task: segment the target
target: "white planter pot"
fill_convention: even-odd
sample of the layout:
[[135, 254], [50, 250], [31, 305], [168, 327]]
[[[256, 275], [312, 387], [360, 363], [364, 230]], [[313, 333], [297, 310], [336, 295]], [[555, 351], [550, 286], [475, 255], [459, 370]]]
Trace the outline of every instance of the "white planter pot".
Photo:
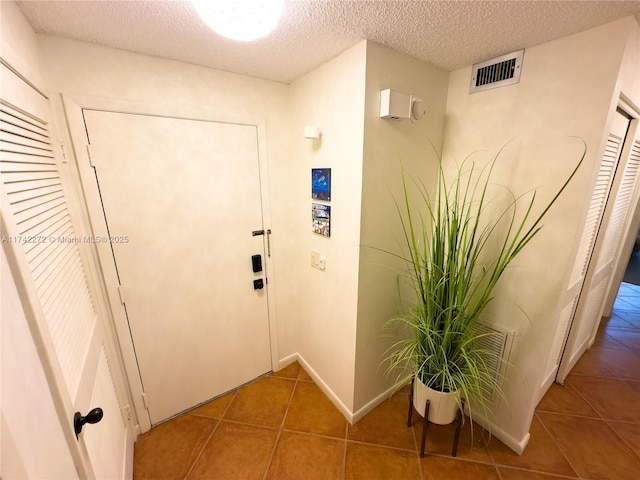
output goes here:
[[459, 408], [460, 399], [459, 398], [459, 392], [453, 392], [445, 393], [434, 390], [428, 387], [418, 379], [416, 378], [413, 384], [413, 403], [414, 407], [419, 414], [424, 417], [425, 411], [426, 401], [430, 400], [429, 411], [429, 421], [436, 424], [445, 425], [454, 421]]

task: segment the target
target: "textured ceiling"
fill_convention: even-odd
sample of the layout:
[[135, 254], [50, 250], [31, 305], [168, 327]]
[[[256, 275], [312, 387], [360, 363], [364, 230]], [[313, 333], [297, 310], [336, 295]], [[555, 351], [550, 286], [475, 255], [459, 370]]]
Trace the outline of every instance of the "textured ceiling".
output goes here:
[[448, 70], [453, 70], [496, 56], [591, 28], [628, 15], [634, 15], [640, 24], [640, 0], [628, 1], [517, 0], [503, 1], [481, 0], [436, 1], [370, 0], [289, 0], [285, 2], [283, 17], [273, 33], [264, 39], [248, 43], [239, 43], [217, 36], [201, 22], [189, 2], [156, 0], [117, 1], [95, 0], [86, 1], [24, 0], [16, 3], [36, 32], [67, 37], [154, 56], [177, 60], [288, 83], [317, 67], [363, 39], [369, 39]]

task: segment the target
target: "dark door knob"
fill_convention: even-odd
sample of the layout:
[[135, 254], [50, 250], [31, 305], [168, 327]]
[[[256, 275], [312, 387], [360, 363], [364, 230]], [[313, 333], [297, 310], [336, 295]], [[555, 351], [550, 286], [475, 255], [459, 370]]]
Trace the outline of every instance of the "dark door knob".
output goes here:
[[77, 438], [82, 430], [84, 424], [88, 423], [93, 424], [98, 423], [103, 417], [103, 410], [100, 408], [94, 408], [85, 416], [81, 416], [80, 412], [76, 412], [74, 416], [74, 430]]

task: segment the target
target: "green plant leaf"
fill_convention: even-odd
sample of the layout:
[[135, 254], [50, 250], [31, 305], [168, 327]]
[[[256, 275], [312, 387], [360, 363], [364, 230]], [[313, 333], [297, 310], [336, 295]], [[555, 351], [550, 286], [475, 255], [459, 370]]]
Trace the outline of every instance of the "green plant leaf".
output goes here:
[[[407, 268], [406, 276], [413, 290], [414, 297], [406, 312], [391, 319], [384, 325], [388, 329], [399, 329], [411, 333], [402, 336], [389, 348], [385, 361], [389, 374], [397, 373], [396, 382], [400, 386], [414, 376], [431, 388], [444, 392], [459, 391], [472, 410], [479, 407], [487, 419], [489, 411], [488, 392], [503, 397], [500, 378], [491, 366], [502, 361], [480, 341], [493, 333], [480, 333], [476, 326], [492, 299], [495, 287], [511, 262], [541, 230], [543, 219], [575, 176], [586, 155], [586, 143], [581, 158], [566, 180], [537, 217], [531, 217], [537, 199], [535, 190], [527, 201], [525, 195], [517, 196], [504, 187], [510, 201], [496, 213], [496, 205], [489, 193], [495, 186], [491, 181], [495, 165], [504, 148], [486, 165], [480, 169], [469, 157], [458, 167], [454, 178], [448, 182], [441, 160], [438, 156], [438, 179], [435, 192], [431, 192], [421, 180], [409, 178], [401, 165], [403, 198], [395, 204], [401, 223], [405, 245], [402, 254], [390, 254], [405, 261]], [[421, 203], [415, 206], [410, 200], [412, 189], [416, 190]]]

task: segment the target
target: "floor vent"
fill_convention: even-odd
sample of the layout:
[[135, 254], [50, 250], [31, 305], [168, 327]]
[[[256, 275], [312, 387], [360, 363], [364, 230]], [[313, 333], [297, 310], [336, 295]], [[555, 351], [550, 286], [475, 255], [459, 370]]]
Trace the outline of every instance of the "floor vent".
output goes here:
[[524, 50], [521, 50], [482, 62], [473, 65], [470, 93], [473, 93], [489, 89], [501, 87], [519, 82], [520, 78], [522, 61]]

